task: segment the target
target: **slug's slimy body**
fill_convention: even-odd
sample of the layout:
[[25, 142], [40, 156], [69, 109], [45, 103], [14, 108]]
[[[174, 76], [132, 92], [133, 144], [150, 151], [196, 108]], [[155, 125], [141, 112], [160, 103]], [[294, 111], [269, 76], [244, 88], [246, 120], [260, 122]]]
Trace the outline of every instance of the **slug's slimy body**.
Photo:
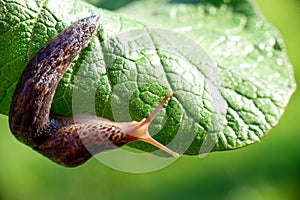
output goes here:
[[68, 117], [56, 116], [51, 113], [51, 106], [54, 94], [58, 83], [67, 68], [81, 50], [86, 47], [91, 37], [97, 28], [99, 20], [99, 16], [92, 16], [83, 19], [73, 24], [60, 33], [41, 49], [37, 53], [26, 65], [16, 87], [11, 104], [9, 118], [10, 129], [17, 139], [33, 148], [50, 159], [59, 164], [72, 167], [77, 166], [85, 162], [94, 154], [107, 150], [119, 147], [132, 141], [141, 140], [152, 144], [178, 158], [178, 154], [152, 139], [148, 132], [148, 127], [161, 107], [172, 94], [168, 94], [150, 116], [140, 122], [113, 122], [99, 117], [87, 115], [76, 115], [76, 122], [72, 116]]

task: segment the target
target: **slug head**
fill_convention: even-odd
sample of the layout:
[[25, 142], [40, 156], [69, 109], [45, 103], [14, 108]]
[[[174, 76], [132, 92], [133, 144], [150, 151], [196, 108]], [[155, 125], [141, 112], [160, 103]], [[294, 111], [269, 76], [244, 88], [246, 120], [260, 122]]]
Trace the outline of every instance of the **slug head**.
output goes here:
[[124, 132], [129, 142], [136, 141], [143, 141], [145, 142], [153, 145], [164, 151], [177, 158], [179, 157], [179, 154], [173, 151], [157, 141], [150, 136], [148, 129], [151, 123], [155, 118], [160, 109], [161, 109], [166, 101], [173, 95], [170, 91], [150, 115], [149, 117], [145, 118], [139, 122], [124, 122], [118, 125]]

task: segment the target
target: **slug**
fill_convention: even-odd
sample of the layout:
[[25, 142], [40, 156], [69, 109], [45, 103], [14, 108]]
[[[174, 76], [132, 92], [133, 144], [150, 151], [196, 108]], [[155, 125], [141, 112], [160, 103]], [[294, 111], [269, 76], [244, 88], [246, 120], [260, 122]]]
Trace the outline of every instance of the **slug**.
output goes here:
[[91, 16], [80, 20], [69, 26], [52, 39], [45, 46], [41, 48], [25, 66], [21, 76], [18, 81], [12, 98], [9, 116], [9, 120], [10, 130], [17, 139], [57, 163], [64, 166], [71, 167], [79, 166], [85, 162], [95, 154], [108, 150], [120, 147], [130, 142], [140, 140], [151, 144], [165, 151], [175, 157], [180, 156], [155, 140], [149, 135], [148, 128], [154, 118], [163, 105], [172, 94], [169, 92], [149, 117], [139, 122], [114, 122], [100, 117], [87, 115], [76, 115], [76, 123], [73, 116], [58, 116], [51, 112], [51, 106], [57, 85], [67, 68], [82, 49], [86, 47], [91, 37], [97, 29], [99, 21], [99, 16]]

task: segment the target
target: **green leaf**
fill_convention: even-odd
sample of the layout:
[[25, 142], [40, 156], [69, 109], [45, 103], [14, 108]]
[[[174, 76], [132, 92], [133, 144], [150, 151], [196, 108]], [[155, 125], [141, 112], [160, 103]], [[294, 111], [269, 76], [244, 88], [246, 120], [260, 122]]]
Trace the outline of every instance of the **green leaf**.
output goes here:
[[[156, 133], [155, 138], [165, 144], [171, 143], [169, 147], [186, 154], [198, 155], [202, 148], [209, 151], [210, 145], [213, 151], [239, 148], [260, 140], [269, 130], [277, 124], [295, 88], [292, 68], [288, 60], [279, 34], [255, 9], [247, 0], [223, 1], [166, 1], [139, 1], [128, 5], [117, 11], [119, 14], [96, 8], [80, 1], [40, 1], [30, 0], [22, 1], [0, 0], [0, 113], [7, 115], [15, 84], [19, 77], [26, 62], [48, 41], [65, 27], [78, 19], [94, 14], [102, 16], [97, 36], [93, 37], [89, 45], [72, 64], [58, 86], [52, 108], [54, 112], [64, 115], [80, 112], [96, 113], [97, 115], [116, 120], [129, 120], [128, 112], [135, 121], [148, 116], [154, 106], [158, 104], [167, 91], [171, 89], [175, 94], [164, 108], [165, 113], [160, 113], [150, 131]], [[153, 150], [151, 146], [144, 143], [134, 143], [134, 147], [148, 151]], [[193, 45], [191, 53], [187, 48], [177, 48], [181, 41]], [[141, 36], [135, 40], [128, 42], [130, 48], [123, 47], [129, 36]], [[194, 41], [203, 49], [193, 47]], [[135, 46], [144, 47], [137, 52]], [[160, 71], [155, 67], [161, 66]], [[220, 103], [222, 108], [217, 108]]]

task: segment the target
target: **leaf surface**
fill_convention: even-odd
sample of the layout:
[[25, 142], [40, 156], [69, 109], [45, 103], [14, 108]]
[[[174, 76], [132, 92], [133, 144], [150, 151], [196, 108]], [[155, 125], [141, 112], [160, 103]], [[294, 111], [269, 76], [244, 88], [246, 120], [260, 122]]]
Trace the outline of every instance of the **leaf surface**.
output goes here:
[[[26, 62], [48, 41], [65, 27], [78, 19], [94, 14], [101, 15], [101, 20], [98, 32], [87, 47], [72, 64], [58, 86], [52, 108], [54, 112], [64, 115], [85, 112], [116, 120], [140, 120], [148, 115], [159, 102], [169, 89], [175, 93], [150, 128], [156, 139], [181, 153], [196, 155], [201, 151], [201, 146], [208, 144], [207, 150], [211, 147], [213, 151], [239, 148], [260, 140], [269, 130], [277, 124], [295, 88], [292, 68], [287, 58], [281, 38], [277, 32], [255, 9], [247, 0], [225, 1], [168, 1], [139, 1], [128, 5], [117, 10], [118, 14], [97, 8], [80, 1], [38, 1], [30, 0], [22, 1], [0, 0], [0, 113], [7, 115], [15, 85]], [[137, 142], [131, 146], [148, 151], [153, 150], [152, 146]]]

